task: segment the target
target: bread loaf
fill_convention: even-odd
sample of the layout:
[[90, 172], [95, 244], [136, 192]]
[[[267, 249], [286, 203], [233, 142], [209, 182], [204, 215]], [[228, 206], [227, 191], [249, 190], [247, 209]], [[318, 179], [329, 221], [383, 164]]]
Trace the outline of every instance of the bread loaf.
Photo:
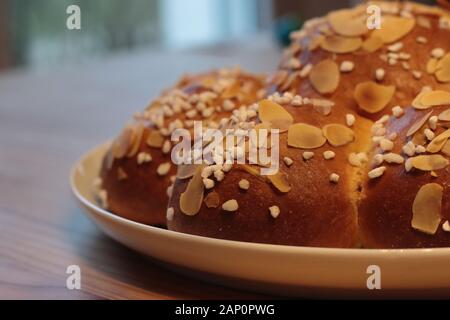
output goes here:
[[[305, 246], [340, 247], [397, 248], [438, 247], [450, 245], [450, 151], [449, 133], [450, 121], [450, 14], [445, 9], [406, 2], [385, 2], [381, 1], [329, 13], [326, 17], [314, 19], [306, 23], [303, 29], [293, 33], [291, 46], [284, 52], [279, 69], [270, 79], [267, 87], [268, 97], [258, 103], [258, 116], [255, 125], [280, 130], [279, 143], [280, 166], [278, 175], [262, 176], [258, 165], [234, 164], [224, 172], [220, 164], [198, 168], [190, 177], [176, 180], [169, 204], [168, 227], [172, 230], [210, 237], [244, 241]], [[201, 204], [195, 212], [187, 209], [186, 196]], [[200, 184], [205, 179], [214, 180], [214, 187]], [[376, 25], [378, 8], [381, 16], [379, 30]], [[211, 172], [221, 171], [219, 182]], [[238, 128], [243, 123], [233, 123]]]
[[178, 128], [193, 129], [194, 121], [202, 121], [203, 127], [218, 127], [222, 119], [232, 116], [233, 110], [238, 110], [240, 106], [250, 104], [257, 100], [258, 95], [262, 95], [262, 90], [265, 83], [263, 76], [250, 74], [236, 68], [212, 71], [203, 74], [186, 76], [182, 79], [171, 89], [164, 92], [162, 96], [155, 100], [142, 112], [136, 114], [131, 122], [113, 142], [107, 154], [104, 158], [101, 174], [101, 187], [100, 194], [107, 209], [125, 218], [145, 224], [165, 227], [167, 202], [176, 173], [176, 167], [171, 160], [171, 151], [174, 144], [171, 140], [171, 133]]

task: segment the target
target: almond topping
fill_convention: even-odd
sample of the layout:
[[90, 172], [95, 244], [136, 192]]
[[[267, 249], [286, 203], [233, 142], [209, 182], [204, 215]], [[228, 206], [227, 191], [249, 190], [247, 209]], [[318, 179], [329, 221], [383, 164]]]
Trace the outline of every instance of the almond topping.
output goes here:
[[383, 45], [383, 40], [379, 37], [372, 34], [369, 38], [364, 41], [362, 45], [362, 49], [370, 53], [372, 53], [380, 49]]
[[164, 138], [159, 131], [155, 130], [151, 130], [147, 138], [147, 145], [154, 148], [161, 148], [163, 145], [165, 140]]
[[241, 84], [239, 81], [235, 80], [232, 85], [228, 86], [225, 91], [221, 94], [221, 98], [224, 100], [233, 98], [238, 96], [238, 95], [241, 91]]
[[171, 207], [167, 209], [166, 214], [166, 218], [168, 221], [172, 221], [174, 216], [174, 209], [175, 208]]
[[386, 167], [382, 166], [383, 167], [379, 167], [372, 170], [368, 173], [368, 177], [371, 179], [374, 179], [382, 176], [386, 170]]
[[329, 94], [334, 92], [337, 88], [339, 84], [340, 78], [339, 66], [333, 60], [327, 59], [320, 62], [313, 67], [309, 75], [309, 79], [313, 87], [321, 94]]
[[338, 182], [340, 178], [340, 176], [338, 174], [334, 173], [332, 173], [329, 177], [329, 181], [333, 183], [338, 183]]
[[328, 150], [324, 152], [323, 155], [323, 156], [325, 160], [329, 160], [334, 159], [336, 155], [335, 152]]
[[450, 129], [448, 129], [433, 139], [427, 147], [427, 149], [426, 150], [431, 153], [436, 153], [440, 151], [442, 151], [441, 150], [447, 142], [450, 137]]
[[203, 180], [201, 175], [203, 168], [202, 166], [198, 166], [194, 175], [188, 184], [185, 191], [181, 194], [180, 199], [180, 210], [185, 214], [189, 216], [193, 216], [197, 214], [200, 210], [203, 199], [204, 193], [204, 189]]
[[348, 144], [354, 141], [355, 136], [353, 130], [343, 125], [337, 124], [329, 124], [323, 127], [323, 134], [331, 145], [335, 147], [343, 146]]
[[306, 152], [303, 152], [302, 156], [304, 160], [309, 160], [313, 158], [314, 156], [314, 152], [308, 151], [304, 151]]
[[440, 59], [436, 66], [436, 71], [435, 75], [437, 80], [445, 83], [450, 82], [450, 53], [446, 54], [441, 60]]
[[442, 229], [446, 232], [450, 232], [450, 223], [449, 221], [445, 221], [442, 226]]
[[388, 153], [383, 156], [383, 160], [387, 162], [388, 163], [402, 164], [404, 163], [404, 159], [401, 155], [393, 153]]
[[152, 161], [152, 155], [146, 152], [140, 152], [137, 156], [137, 162], [140, 166], [141, 165]]
[[124, 157], [127, 153], [132, 142], [133, 134], [133, 130], [131, 127], [127, 127], [122, 130], [122, 131], [118, 138], [114, 141], [113, 146], [112, 148], [114, 157], [119, 159]]
[[343, 61], [340, 66], [340, 71], [344, 73], [346, 73], [350, 72], [354, 70], [355, 64], [351, 61]]
[[241, 179], [243, 180], [240, 180], [238, 184], [240, 189], [244, 190], [248, 190], [250, 186], [250, 182], [246, 179]]
[[439, 114], [438, 119], [441, 121], [450, 121], [450, 109], [448, 109]]
[[136, 125], [138, 126], [133, 127], [133, 133], [132, 144], [127, 154], [127, 157], [130, 158], [135, 156], [138, 151], [140, 147], [144, 130], [144, 126], [142, 124]]
[[384, 109], [391, 100], [395, 92], [395, 86], [386, 86], [380, 85], [372, 81], [368, 81], [366, 82], [360, 83], [356, 86], [354, 94], [355, 99], [361, 109], [367, 112], [372, 113], [376, 113]]
[[369, 162], [368, 161], [368, 158], [366, 153], [362, 152], [360, 153], [350, 153], [348, 160], [351, 165], [357, 167], [363, 167], [365, 163]]
[[[419, 95], [420, 99], [419, 103], [426, 109], [435, 106], [445, 105], [449, 105], [450, 103], [450, 92], [439, 90], [434, 90], [436, 91], [425, 92]], [[414, 106], [415, 108], [420, 109], [422, 108], [416, 108], [418, 107]]]
[[415, 19], [395, 16], [386, 16], [383, 21], [381, 29], [377, 29], [373, 31], [373, 35], [381, 38], [383, 42], [387, 44], [395, 42], [399, 40], [412, 31], [415, 25]]
[[441, 151], [442, 151], [443, 155], [444, 153], [445, 155], [450, 157], [450, 139], [444, 146]]
[[368, 30], [366, 23], [366, 18], [362, 11], [353, 9], [345, 9], [328, 13], [327, 18], [328, 22], [333, 30], [340, 35], [350, 37], [354, 36], [358, 36], [366, 34]]
[[276, 189], [283, 193], [288, 193], [291, 189], [291, 187], [286, 174], [280, 171], [277, 174], [273, 175], [267, 176], [267, 178], [273, 185]]
[[233, 212], [237, 211], [239, 207], [238, 203], [235, 199], [231, 199], [222, 204], [222, 208], [224, 211]]
[[327, 37], [323, 40], [321, 44], [321, 48], [326, 51], [340, 54], [353, 52], [357, 50], [361, 47], [362, 43], [361, 38], [357, 37], [352, 37], [352, 38], [333, 35]]
[[352, 114], [346, 114], [346, 122], [347, 126], [351, 127], [355, 124], [356, 120], [356, 117]]
[[166, 162], [159, 165], [157, 169], [157, 174], [160, 176], [165, 176], [170, 170], [171, 166], [170, 162]]
[[271, 206], [269, 209], [270, 215], [275, 219], [279, 216], [280, 212], [280, 208], [277, 206]]
[[421, 129], [427, 122], [433, 112], [431, 111], [411, 126], [407, 133], [407, 137], [409, 137], [413, 135]]
[[307, 124], [302, 123], [298, 123], [290, 126], [288, 132], [288, 145], [295, 148], [312, 149], [318, 148], [322, 146], [326, 143], [327, 139], [325, 138], [321, 129]]
[[176, 178], [181, 179], [186, 179], [191, 177], [196, 173], [198, 166], [199, 165], [191, 164], [182, 164], [177, 166], [177, 171]]
[[261, 122], [270, 124], [272, 128], [279, 129], [281, 133], [287, 131], [289, 127], [294, 122], [292, 115], [288, 111], [278, 104], [272, 101], [268, 100], [263, 100], [259, 102], [259, 107], [258, 111]]
[[416, 196], [413, 205], [413, 216], [411, 224], [413, 228], [422, 232], [429, 234], [435, 234], [441, 222], [441, 215], [443, 191], [443, 187], [441, 185], [434, 183], [430, 183], [421, 187]]
[[448, 166], [449, 162], [449, 160], [445, 159], [443, 156], [439, 155], [421, 155], [408, 159], [409, 165], [414, 168], [424, 171], [433, 171], [442, 169]]
[[433, 74], [435, 73], [438, 60], [435, 58], [430, 58], [427, 63], [426, 66], [426, 70], [428, 74]]
[[210, 208], [216, 208], [219, 206], [220, 202], [220, 198], [218, 193], [214, 191], [212, 191], [205, 197], [204, 201], [207, 207]]

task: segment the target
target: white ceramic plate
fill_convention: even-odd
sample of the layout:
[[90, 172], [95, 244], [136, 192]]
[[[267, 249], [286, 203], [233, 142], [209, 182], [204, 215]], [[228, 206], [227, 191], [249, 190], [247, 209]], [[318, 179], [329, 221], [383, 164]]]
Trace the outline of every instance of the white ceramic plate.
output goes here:
[[[71, 187], [76, 197], [87, 214], [106, 234], [125, 245], [176, 269], [210, 281], [218, 282], [226, 285], [273, 294], [308, 297], [414, 297], [450, 297], [450, 248], [391, 250], [345, 249], [298, 247], [248, 243], [215, 239], [173, 232], [137, 223], [117, 216], [100, 208], [95, 201], [92, 191], [92, 184], [99, 171], [101, 159], [108, 145], [103, 145], [92, 150], [79, 160], [71, 172]], [[381, 275], [381, 290], [368, 290], [367, 285], [368, 276], [367, 268], [372, 265], [380, 266]]]

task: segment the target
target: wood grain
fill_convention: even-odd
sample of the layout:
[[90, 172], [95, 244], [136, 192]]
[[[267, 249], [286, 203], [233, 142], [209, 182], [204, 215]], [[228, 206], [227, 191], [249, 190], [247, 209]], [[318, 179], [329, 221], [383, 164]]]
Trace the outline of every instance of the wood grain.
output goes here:
[[[147, 49], [130, 54], [121, 54], [87, 64], [60, 68], [54, 71], [18, 71], [0, 74], [0, 299], [171, 299], [262, 298], [262, 295], [225, 288], [189, 278], [164, 269], [159, 264], [124, 247], [103, 235], [83, 214], [70, 193], [68, 178], [70, 167], [82, 153], [114, 135], [133, 112], [143, 108], [150, 99], [184, 72], [194, 72], [239, 63], [253, 71], [269, 71], [275, 67], [278, 53], [265, 38], [259, 41], [253, 40], [244, 50], [238, 50], [242, 45], [235, 45], [180, 52], [167, 52]], [[82, 290], [66, 290], [66, 267], [73, 264], [80, 265], [82, 274]]]

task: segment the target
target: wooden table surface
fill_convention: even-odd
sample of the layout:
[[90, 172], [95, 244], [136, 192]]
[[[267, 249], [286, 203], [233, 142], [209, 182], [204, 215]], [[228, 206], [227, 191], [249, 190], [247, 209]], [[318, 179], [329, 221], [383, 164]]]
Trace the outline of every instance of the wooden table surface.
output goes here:
[[[211, 67], [232, 66], [236, 64], [255, 72], [270, 72], [276, 65], [278, 53], [268, 40], [256, 42], [251, 41], [245, 46], [235, 45], [180, 52], [144, 49], [130, 53], [122, 53], [70, 67], [57, 65], [50, 71], [36, 71], [18, 70], [0, 73], [0, 299], [143, 299], [262, 298], [259, 294], [244, 292], [207, 283], [176, 274], [111, 240], [92, 224], [77, 205], [69, 189], [69, 170], [78, 157], [90, 148], [114, 136], [134, 111], [140, 110], [165, 87], [174, 82], [181, 73], [206, 70]], [[68, 290], [66, 286], [66, 268], [70, 265], [80, 265], [82, 274], [82, 290]]]

